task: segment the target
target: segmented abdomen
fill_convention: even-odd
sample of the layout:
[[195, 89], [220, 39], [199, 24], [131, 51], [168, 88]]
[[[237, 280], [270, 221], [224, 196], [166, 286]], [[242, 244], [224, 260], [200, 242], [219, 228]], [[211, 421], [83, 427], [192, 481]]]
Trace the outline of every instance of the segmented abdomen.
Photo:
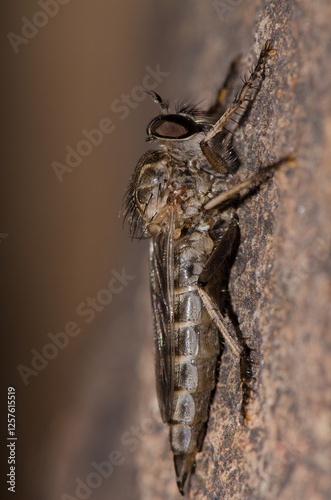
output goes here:
[[197, 285], [198, 277], [214, 244], [207, 234], [198, 233], [193, 237], [185, 239], [176, 243], [175, 250], [174, 316], [175, 350], [175, 386], [172, 417], [170, 423], [170, 439], [178, 479], [180, 483], [190, 471], [194, 463], [195, 455], [199, 448], [208, 414], [211, 392], [215, 386], [215, 379], [216, 365], [220, 349], [218, 329], [211, 320], [200, 298]]

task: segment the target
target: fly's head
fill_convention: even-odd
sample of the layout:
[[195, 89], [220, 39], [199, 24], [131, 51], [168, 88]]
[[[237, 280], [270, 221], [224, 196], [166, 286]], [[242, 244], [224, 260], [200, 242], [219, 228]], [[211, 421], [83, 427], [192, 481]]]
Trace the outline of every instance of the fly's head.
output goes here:
[[162, 100], [158, 94], [151, 92], [152, 99], [161, 106], [162, 114], [153, 119], [149, 124], [147, 128], [147, 141], [156, 143], [173, 158], [180, 161], [184, 161], [191, 158], [196, 159], [201, 157], [201, 151], [200, 144], [206, 134], [211, 128], [214, 122], [212, 118], [197, 108], [188, 104], [179, 104], [175, 113], [170, 113], [168, 104]]

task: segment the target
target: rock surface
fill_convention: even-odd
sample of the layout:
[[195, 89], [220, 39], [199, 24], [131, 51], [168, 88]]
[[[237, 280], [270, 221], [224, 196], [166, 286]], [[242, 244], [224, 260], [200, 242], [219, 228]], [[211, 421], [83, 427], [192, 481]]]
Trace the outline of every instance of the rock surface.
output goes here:
[[[331, 199], [331, 124], [329, 91], [331, 80], [330, 50], [331, 40], [329, 25], [331, 6], [327, 1], [253, 1], [249, 2], [224, 0], [216, 2], [181, 2], [170, 10], [165, 4], [161, 10], [157, 34], [167, 52], [178, 46], [178, 54], [168, 53], [169, 71], [176, 76], [177, 87], [170, 98], [189, 95], [212, 102], [232, 60], [242, 54], [241, 74], [251, 67], [265, 41], [270, 38], [277, 53], [268, 63], [265, 80], [253, 106], [248, 120], [239, 132], [235, 142], [243, 173], [251, 173], [295, 150], [297, 159], [297, 167], [284, 166], [254, 195], [245, 200], [239, 209], [241, 244], [231, 275], [230, 286], [233, 306], [248, 344], [253, 350], [255, 391], [248, 408], [249, 420], [245, 427], [239, 421], [241, 399], [238, 365], [228, 348], [222, 356], [218, 386], [210, 412], [208, 428], [202, 451], [198, 455], [187, 498], [202, 499], [325, 500], [331, 496], [330, 415], [331, 393], [330, 279], [331, 229], [330, 217]], [[159, 419], [155, 402], [152, 344], [150, 339], [143, 350], [141, 363], [140, 420], [148, 430], [135, 457], [140, 495], [144, 500], [162, 500], [179, 498], [168, 441], [168, 430]], [[172, 30], [171, 43], [169, 37], [162, 25]]]

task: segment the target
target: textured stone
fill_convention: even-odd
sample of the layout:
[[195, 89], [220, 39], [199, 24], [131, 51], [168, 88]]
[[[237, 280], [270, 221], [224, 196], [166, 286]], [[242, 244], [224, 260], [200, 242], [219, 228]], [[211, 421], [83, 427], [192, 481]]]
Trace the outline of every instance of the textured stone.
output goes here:
[[[330, 59], [331, 37], [329, 25], [331, 7], [329, 1], [265, 1], [238, 2], [222, 19], [212, 4], [231, 6], [235, 2], [180, 2], [176, 8], [165, 5], [161, 8], [158, 40], [166, 40], [172, 32], [165, 51], [178, 46], [178, 52], [169, 54], [169, 70], [179, 84], [170, 97], [190, 95], [212, 101], [232, 59], [242, 54], [242, 74], [255, 61], [265, 41], [270, 38], [277, 53], [268, 63], [265, 80], [250, 113], [235, 142], [244, 176], [287, 155], [291, 151], [296, 151], [297, 167], [284, 166], [252, 196], [247, 198], [238, 210], [241, 232], [241, 242], [230, 280], [231, 295], [243, 335], [253, 350], [255, 391], [248, 408], [249, 418], [246, 427], [239, 423], [241, 399], [238, 364], [227, 348], [222, 356], [218, 385], [210, 412], [208, 427], [202, 450], [198, 455], [188, 498], [201, 499], [325, 500], [331, 497], [330, 416], [331, 391], [330, 282], [331, 252], [331, 172]], [[154, 433], [144, 441], [137, 454], [138, 481], [142, 499], [178, 499], [166, 427], [158, 422]], [[148, 415], [153, 404], [153, 365], [150, 343], [143, 352], [141, 397], [142, 403], [141, 418]], [[162, 20], [169, 33], [162, 31]]]

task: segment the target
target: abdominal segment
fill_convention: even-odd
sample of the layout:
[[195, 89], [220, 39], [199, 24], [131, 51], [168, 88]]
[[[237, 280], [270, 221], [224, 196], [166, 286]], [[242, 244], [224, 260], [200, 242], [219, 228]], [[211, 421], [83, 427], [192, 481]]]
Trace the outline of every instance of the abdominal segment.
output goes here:
[[[202, 266], [201, 260], [206, 260], [199, 251], [190, 249], [191, 257], [190, 261], [183, 259], [177, 254], [175, 258], [174, 316], [175, 356], [175, 378], [170, 427], [170, 440], [174, 458], [178, 485], [184, 483], [195, 461], [195, 455], [201, 445], [208, 416], [211, 394], [215, 386], [216, 366], [220, 350], [218, 329], [209, 316], [199, 296], [196, 271], [201, 272]], [[185, 252], [189, 250], [186, 244]], [[176, 265], [180, 264], [176, 270]]]

